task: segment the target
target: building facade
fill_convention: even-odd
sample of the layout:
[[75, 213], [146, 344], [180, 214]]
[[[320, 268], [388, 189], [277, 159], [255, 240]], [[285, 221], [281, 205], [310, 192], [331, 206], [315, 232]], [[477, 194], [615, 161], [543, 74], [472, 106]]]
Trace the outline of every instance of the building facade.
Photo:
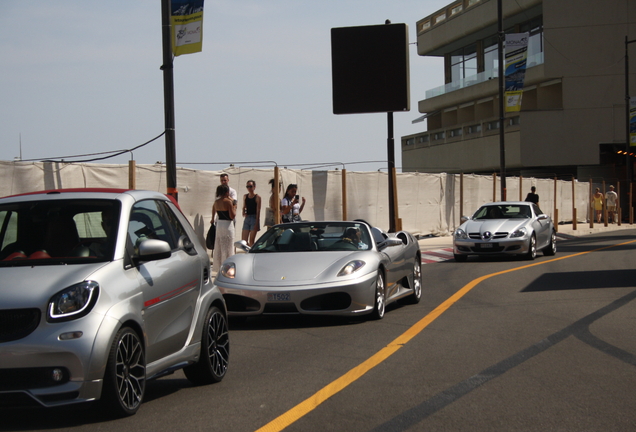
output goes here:
[[[505, 166], [507, 175], [538, 176], [574, 176], [580, 179], [600, 178], [626, 180], [628, 163], [633, 168], [636, 157], [625, 154], [627, 133], [626, 106], [626, 81], [632, 94], [636, 97], [636, 43], [627, 42], [636, 39], [636, 0], [502, 0], [503, 29], [505, 33], [529, 33], [528, 57], [521, 111], [504, 115]], [[417, 22], [418, 55], [445, 58], [445, 86], [427, 91], [425, 99], [419, 101], [418, 109], [426, 120], [426, 131], [401, 138], [402, 171], [491, 173], [500, 171], [500, 126], [498, 64], [498, 0], [459, 0]], [[626, 68], [626, 52], [633, 63]]]

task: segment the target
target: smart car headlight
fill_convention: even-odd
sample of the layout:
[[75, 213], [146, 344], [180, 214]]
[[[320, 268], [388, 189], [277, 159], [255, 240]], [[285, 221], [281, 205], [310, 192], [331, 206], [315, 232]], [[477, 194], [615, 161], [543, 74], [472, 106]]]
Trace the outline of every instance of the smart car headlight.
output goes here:
[[352, 274], [359, 270], [366, 264], [364, 261], [360, 260], [355, 260], [346, 264], [340, 271], [337, 276], [343, 276]]
[[221, 266], [220, 273], [225, 277], [230, 279], [234, 279], [235, 277], [236, 272], [236, 268], [234, 263], [230, 262], [231, 263], [225, 263]]
[[96, 303], [99, 292], [99, 284], [94, 281], [84, 281], [84, 282], [71, 286], [59, 292], [49, 300], [47, 317], [47, 321], [52, 322], [73, 320], [87, 315]]
[[455, 238], [460, 239], [468, 239], [468, 235], [466, 233], [463, 229], [458, 228], [455, 232]]
[[516, 238], [523, 237], [527, 235], [527, 230], [524, 228], [519, 228], [510, 234], [510, 238]]

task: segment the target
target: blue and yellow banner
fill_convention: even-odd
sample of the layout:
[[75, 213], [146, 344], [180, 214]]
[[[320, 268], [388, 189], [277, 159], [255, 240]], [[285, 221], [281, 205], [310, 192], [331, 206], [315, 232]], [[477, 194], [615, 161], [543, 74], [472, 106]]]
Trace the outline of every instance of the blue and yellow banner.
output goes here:
[[636, 97], [630, 98], [629, 122], [630, 147], [632, 146], [636, 146]]
[[172, 46], [174, 56], [194, 53], [202, 51], [203, 28], [203, 8], [204, 0], [172, 0], [171, 4]]
[[516, 112], [521, 110], [521, 106], [527, 59], [527, 50], [529, 33], [520, 33], [518, 34], [506, 34], [505, 47], [505, 112]]

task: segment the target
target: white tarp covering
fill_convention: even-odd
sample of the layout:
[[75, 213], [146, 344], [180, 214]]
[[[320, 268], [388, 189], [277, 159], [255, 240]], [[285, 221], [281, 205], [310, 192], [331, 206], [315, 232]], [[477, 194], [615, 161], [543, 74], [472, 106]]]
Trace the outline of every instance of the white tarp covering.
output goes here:
[[[491, 176], [463, 175], [463, 181], [459, 175], [445, 174], [397, 173], [397, 190], [398, 216], [401, 220], [402, 228], [415, 234], [450, 235], [460, 222], [461, 213], [469, 216], [482, 204], [500, 199], [500, 178]], [[4, 162], [0, 162], [0, 197], [33, 191], [66, 188], [129, 188], [129, 165]], [[274, 169], [231, 167], [221, 171], [208, 171], [177, 168], [178, 197], [180, 206], [202, 239], [210, 223], [212, 205], [220, 173], [230, 174], [230, 186], [237, 190], [239, 202], [236, 226], [239, 239], [243, 221], [241, 213], [243, 195], [247, 193], [245, 185], [248, 180], [256, 181], [256, 191], [262, 198], [261, 227], [270, 194], [269, 180], [274, 177]], [[307, 200], [301, 218], [307, 220], [341, 220], [343, 216], [343, 170], [320, 171], [280, 169], [281, 198], [287, 185], [293, 183], [298, 184], [298, 193]], [[542, 211], [554, 217], [555, 202], [559, 221], [572, 221], [572, 192], [574, 188], [578, 222], [587, 221], [589, 209], [589, 183], [546, 179], [524, 178], [520, 189], [519, 178], [508, 177], [506, 183], [508, 200], [513, 200], [524, 199], [531, 186], [536, 186]], [[362, 219], [387, 230], [389, 225], [388, 192], [388, 174], [384, 172], [346, 172], [347, 219]], [[136, 188], [165, 192], [167, 188], [165, 165], [137, 165], [135, 171]], [[460, 186], [463, 183], [463, 206], [460, 206]]]

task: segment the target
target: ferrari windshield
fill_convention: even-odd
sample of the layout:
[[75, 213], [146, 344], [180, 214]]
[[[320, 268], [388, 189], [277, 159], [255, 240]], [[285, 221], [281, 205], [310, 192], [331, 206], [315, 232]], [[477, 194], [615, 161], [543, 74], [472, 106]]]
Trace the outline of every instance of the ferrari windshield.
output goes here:
[[519, 218], [524, 219], [532, 217], [532, 212], [530, 205], [520, 204], [508, 204], [504, 205], [487, 205], [483, 206], [476, 211], [473, 217], [474, 220], [495, 219], [506, 219]]
[[77, 199], [75, 200], [29, 200], [0, 206], [0, 266], [5, 266], [67, 264], [106, 261], [112, 260], [120, 208], [119, 202], [114, 200]]
[[369, 250], [372, 246], [368, 228], [366, 224], [351, 222], [303, 222], [278, 225], [273, 227], [257, 240], [251, 249], [249, 253], [284, 252], [338, 251]]

